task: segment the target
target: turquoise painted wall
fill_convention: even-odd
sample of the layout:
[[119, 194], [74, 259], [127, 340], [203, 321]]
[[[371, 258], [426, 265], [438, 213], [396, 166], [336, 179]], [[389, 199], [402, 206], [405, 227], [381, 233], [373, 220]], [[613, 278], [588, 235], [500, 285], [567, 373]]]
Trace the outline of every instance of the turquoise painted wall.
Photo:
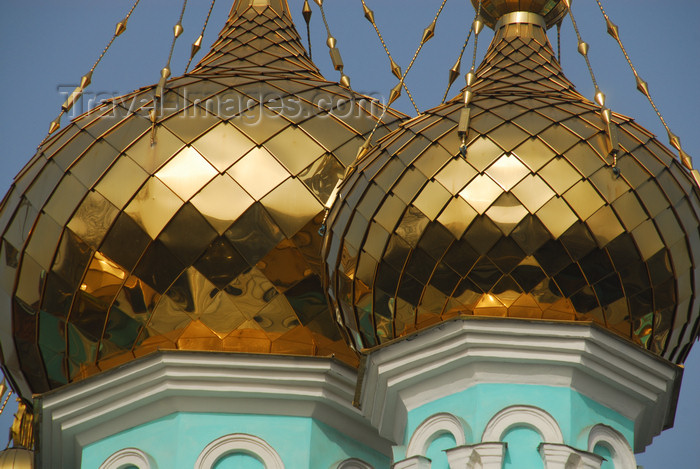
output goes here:
[[538, 448], [542, 440], [539, 434], [535, 431], [526, 427], [515, 427], [507, 432], [503, 439], [507, 444], [506, 456], [505, 454], [503, 469], [544, 469], [544, 464]]
[[612, 456], [611, 452], [608, 448], [604, 446], [599, 444], [600, 445], [596, 445], [593, 452], [598, 455], [605, 459], [602, 464], [601, 469], [614, 469], [614, 465], [612, 462]]
[[[471, 430], [471, 434], [467, 434], [467, 444], [479, 443], [485, 427], [492, 417], [505, 408], [515, 405], [530, 405], [546, 411], [559, 423], [564, 439], [564, 443], [576, 448], [586, 450], [588, 442], [588, 433], [593, 426], [601, 423], [610, 426], [622, 434], [632, 444], [634, 432], [633, 422], [589, 398], [568, 388], [561, 387], [515, 384], [479, 384], [468, 389], [426, 404], [409, 412], [404, 440], [406, 445], [417, 427], [424, 421], [433, 415], [444, 412], [457, 416], [467, 423]], [[397, 461], [405, 458], [406, 446], [396, 446], [394, 450], [394, 457]], [[516, 433], [512, 438], [517, 446], [522, 438], [528, 438], [525, 433]]]
[[[82, 469], [94, 469], [112, 454], [124, 448], [135, 447], [147, 453], [156, 461], [159, 469], [192, 469], [199, 454], [209, 443], [223, 436], [234, 433], [244, 433], [254, 435], [266, 441], [277, 451], [286, 466], [291, 469], [311, 468], [324, 469], [332, 467], [339, 462], [352, 457], [364, 460], [378, 469], [391, 467], [388, 458], [349, 438], [340, 431], [311, 418], [237, 414], [176, 413], [112, 436], [88, 446], [83, 450]], [[424, 420], [438, 413], [447, 412], [459, 417], [469, 425], [471, 432], [467, 434], [467, 444], [478, 443], [488, 422], [500, 411], [512, 405], [529, 405], [546, 410], [559, 424], [566, 444], [581, 449], [587, 449], [588, 432], [594, 425], [603, 423], [617, 430], [631, 442], [633, 438], [633, 423], [593, 400], [567, 388], [531, 385], [482, 384], [434, 401], [409, 412], [405, 440], [406, 444], [415, 430]], [[540, 469], [542, 465], [537, 448], [542, 439], [532, 429], [517, 427], [510, 430], [503, 439], [509, 444], [504, 469]], [[433, 469], [448, 468], [444, 450], [455, 446], [454, 439], [449, 435], [440, 435], [430, 446], [427, 456], [433, 460]], [[259, 469], [262, 465], [252, 457], [231, 454], [218, 462], [214, 469]], [[405, 459], [405, 446], [394, 447], [395, 461]]]
[[[251, 434], [264, 440], [276, 450], [287, 468], [328, 468], [341, 461], [353, 457], [362, 459], [378, 468], [389, 467], [390, 463], [388, 458], [351, 440], [340, 432], [310, 418], [277, 416], [229, 414], [191, 413], [176, 413], [112, 436], [89, 445], [83, 451], [81, 469], [94, 469], [100, 466], [109, 456], [122, 449], [132, 447], [144, 451], [156, 461], [159, 469], [192, 469], [201, 451], [211, 442], [223, 436], [234, 433]], [[261, 465], [256, 466], [257, 461], [253, 458], [228, 456], [218, 461], [214, 469], [258, 469]]]
[[449, 434], [443, 434], [436, 438], [431, 444], [427, 452], [426, 457], [430, 459], [432, 468], [437, 468], [448, 467], [447, 457], [444, 451], [455, 447], [456, 443], [454, 437]]

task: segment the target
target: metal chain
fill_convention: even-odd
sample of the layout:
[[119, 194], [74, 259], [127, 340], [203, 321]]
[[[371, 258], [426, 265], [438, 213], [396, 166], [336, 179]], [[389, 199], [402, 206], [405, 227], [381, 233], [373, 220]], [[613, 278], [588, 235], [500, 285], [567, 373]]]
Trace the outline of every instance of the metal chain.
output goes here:
[[581, 36], [575, 19], [573, 13], [571, 9], [571, 0], [563, 0], [566, 6], [576, 34], [578, 42], [578, 49], [581, 54], [584, 58], [591, 78], [595, 89], [597, 94], [599, 91], [599, 87], [588, 56], [588, 44], [583, 41]]
[[475, 35], [472, 62], [470, 70], [465, 76], [466, 86], [463, 93], [463, 106], [460, 112], [460, 116], [458, 126], [458, 137], [460, 141], [460, 145], [459, 150], [462, 157], [466, 159], [467, 155], [467, 143], [471, 114], [470, 104], [474, 96], [473, 86], [476, 81], [476, 76], [475, 72], [477, 52], [479, 35], [484, 26], [481, 16], [482, 4], [482, 0], [479, 0], [475, 19], [471, 25]]
[[336, 71], [340, 72], [340, 84], [350, 89], [350, 79], [344, 72], [344, 66], [340, 52], [337, 47], [337, 40], [331, 33], [323, 5], [323, 0], [314, 0], [319, 7], [321, 12], [322, 18], [327, 34], [327, 39], [326, 43], [329, 49], [331, 60]]
[[166, 68], [169, 68], [171, 63], [172, 58], [176, 42], [182, 32], [182, 21], [184, 17], [185, 10], [188, 2], [188, 0], [184, 0], [180, 15], [177, 23], [174, 28], [174, 36], [171, 45], [166, 65]]
[[[474, 30], [474, 23], [473, 21], [471, 26], [466, 39], [462, 47], [456, 63], [450, 71], [450, 76], [448, 80], [448, 85], [441, 102], [444, 104], [451, 88], [460, 72], [460, 68], [463, 57]], [[473, 19], [476, 20], [477, 16]]]
[[482, 5], [482, 0], [479, 0], [476, 17], [473, 24], [473, 28], [475, 32], [475, 36], [471, 68], [471, 72], [474, 72], [476, 64], [478, 41], [480, 31], [483, 27], [483, 23], [481, 23], [481, 27], [477, 26], [477, 22], [480, 22], [481, 13]]
[[[391, 71], [397, 78], [401, 79], [401, 72], [400, 67], [396, 64], [374, 19], [374, 12], [368, 8], [364, 0], [361, 0], [365, 16], [372, 25], [390, 62]], [[405, 82], [403, 82], [403, 88], [407, 93], [407, 95], [417, 114], [419, 115], [420, 111], [409, 89]]]
[[185, 73], [187, 73], [194, 57], [199, 50], [200, 50], [202, 41], [208, 25], [209, 20], [215, 4], [216, 0], [212, 0], [200, 35], [195, 41], [192, 46], [191, 54], [185, 69]]
[[409, 73], [425, 43], [433, 37], [434, 33], [434, 28], [447, 0], [443, 0], [443, 1], [431, 24], [425, 29], [420, 43], [409, 65], [402, 75], [398, 85], [393, 89], [389, 100], [380, 117], [375, 124], [373, 129], [360, 149], [355, 163], [367, 153], [371, 147], [371, 140], [391, 103], [397, 99], [408, 72]]
[[605, 96], [600, 90], [588, 56], [589, 45], [582, 40], [580, 33], [571, 8], [571, 0], [564, 0], [576, 34], [578, 42], [578, 51], [585, 59], [595, 90], [595, 95], [594, 100], [600, 107], [601, 118], [605, 124], [609, 152], [608, 156], [612, 156], [612, 162], [611, 166], [616, 177], [620, 175], [620, 171], [617, 165], [617, 159], [619, 152], [619, 141], [617, 124], [613, 122], [612, 112], [605, 104]]
[[637, 89], [646, 97], [663, 126], [668, 134], [669, 142], [672, 146], [678, 150], [681, 161], [689, 170], [693, 170], [692, 160], [688, 154], [684, 152], [681, 146], [680, 140], [671, 130], [652, 97], [650, 93], [648, 85], [640, 76], [620, 38], [619, 29], [611, 20], [605, 10], [600, 0], [596, 0], [600, 10], [605, 20], [608, 34], [614, 38], [618, 44], [625, 58], [635, 77]]
[[561, 33], [562, 21], [559, 21], [556, 26], [557, 28], [557, 60], [561, 65]]
[[[416, 52], [408, 67], [402, 75], [398, 85], [392, 91], [389, 102], [384, 107], [382, 113], [375, 123], [374, 127], [365, 140], [362, 146], [358, 150], [356, 160], [347, 167], [345, 173], [338, 181], [326, 204], [326, 209], [321, 227], [318, 234], [324, 235], [325, 231], [326, 221], [329, 213], [329, 209], [336, 199], [340, 186], [354, 171], [357, 165], [370, 151], [372, 139], [384, 117], [392, 101], [392, 97], [396, 98], [396, 89], [400, 93], [404, 81], [407, 74], [410, 70], [424, 45], [434, 34], [435, 25], [442, 11], [447, 0], [443, 1], [434, 19], [430, 26], [424, 30], [423, 36]], [[317, 4], [323, 0], [315, 0]]]
[[92, 75], [118, 36], [120, 36], [126, 29], [128, 21], [133, 12], [140, 2], [140, 0], [135, 0], [125, 17], [116, 24], [115, 31], [110, 40], [88, 72], [81, 79], [80, 83], [63, 104], [60, 112], [56, 119], [51, 122], [48, 133], [44, 140], [40, 143], [39, 148], [43, 145], [50, 135], [57, 131], [61, 126], [61, 119], [64, 114], [69, 111], [82, 95], [86, 87], [91, 83]]

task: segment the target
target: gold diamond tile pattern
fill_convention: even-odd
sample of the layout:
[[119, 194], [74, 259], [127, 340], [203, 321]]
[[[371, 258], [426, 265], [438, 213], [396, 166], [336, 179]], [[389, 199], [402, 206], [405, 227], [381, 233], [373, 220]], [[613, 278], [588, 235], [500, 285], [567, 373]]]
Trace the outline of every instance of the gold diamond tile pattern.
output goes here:
[[[349, 349], [330, 312], [322, 289], [319, 230], [326, 201], [383, 109], [377, 102], [322, 79], [302, 48], [290, 19], [271, 10], [250, 8], [232, 17], [212, 50], [194, 73], [169, 81], [157, 122], [153, 126], [149, 118], [153, 86], [110, 101], [79, 117], [43, 145], [15, 181], [1, 206], [0, 274], [5, 301], [3, 324], [11, 324], [22, 371], [33, 392], [44, 392], [159, 349], [209, 350], [334, 356], [355, 366], [358, 356]], [[397, 127], [404, 116], [388, 109], [376, 135], [382, 136]]]
[[319, 70], [309, 57], [287, 12], [280, 14], [273, 8], [266, 8], [262, 11], [254, 7], [246, 10], [239, 14], [232, 14], [230, 18], [222, 30], [218, 39], [212, 46], [210, 51], [199, 63], [193, 73], [229, 73], [232, 69], [239, 73], [258, 73], [263, 72], [268, 75], [276, 72], [288, 75], [292, 74], [312, 78], [322, 78]]
[[700, 260], [700, 201], [698, 190], [683, 167], [653, 136], [623, 115], [613, 116], [621, 134], [620, 175], [615, 175], [605, 148], [605, 135], [596, 105], [577, 93], [562, 72], [542, 29], [532, 25], [507, 25], [499, 30], [477, 74], [465, 158], [459, 153], [457, 133], [462, 96], [403, 124], [370, 153], [341, 187], [338, 200], [330, 212], [324, 251], [327, 296], [342, 313], [342, 324], [358, 349], [369, 349], [458, 315], [594, 322], [663, 357], [682, 362], [698, 329], [698, 303], [690, 281]]

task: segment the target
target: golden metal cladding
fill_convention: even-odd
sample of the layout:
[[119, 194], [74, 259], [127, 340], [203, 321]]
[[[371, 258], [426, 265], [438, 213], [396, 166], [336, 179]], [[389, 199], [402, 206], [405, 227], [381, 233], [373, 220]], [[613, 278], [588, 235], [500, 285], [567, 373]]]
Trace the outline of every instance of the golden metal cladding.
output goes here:
[[[326, 201], [384, 109], [377, 102], [323, 79], [308, 57], [288, 16], [256, 1], [251, 8], [235, 9], [216, 44], [192, 73], [169, 81], [152, 124], [153, 86], [110, 101], [81, 116], [44, 144], [19, 175], [1, 205], [0, 289], [14, 337], [22, 370], [33, 392], [40, 393], [128, 361], [158, 349], [176, 349], [334, 356], [353, 365], [358, 361], [339, 332], [326, 303], [320, 278], [320, 226]], [[378, 138], [388, 133], [404, 116], [389, 109], [378, 129]], [[286, 1], [272, 2], [286, 12]]]
[[487, 25], [492, 29], [503, 15], [514, 12], [533, 12], [545, 18], [547, 29], [559, 22], [567, 14], [567, 7], [565, 2], [561, 0], [471, 0], [475, 9], [479, 8], [479, 3], [481, 3], [481, 15]]
[[23, 448], [8, 448], [0, 452], [0, 469], [32, 469], [34, 466], [34, 454], [31, 450]]
[[[695, 269], [700, 263], [700, 201], [697, 188], [688, 171], [654, 136], [625, 116], [611, 113], [610, 119], [620, 132], [617, 165], [614, 169], [598, 104], [584, 98], [563, 75], [542, 27], [532, 24], [507, 24], [499, 29], [473, 84], [465, 156], [461, 156], [458, 125], [464, 104], [462, 95], [406, 122], [364, 158], [342, 185], [328, 217], [323, 253], [327, 295], [357, 349], [369, 349], [456, 316], [489, 316], [594, 322], [667, 359], [682, 362], [697, 334], [699, 313]], [[516, 2], [484, 2], [487, 8], [503, 8]]]

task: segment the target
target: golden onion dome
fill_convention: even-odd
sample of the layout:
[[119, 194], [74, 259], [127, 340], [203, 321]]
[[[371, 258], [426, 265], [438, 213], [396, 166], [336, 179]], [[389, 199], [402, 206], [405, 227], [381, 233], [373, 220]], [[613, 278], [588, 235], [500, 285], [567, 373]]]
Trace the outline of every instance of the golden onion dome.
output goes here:
[[22, 448], [8, 448], [0, 452], [0, 469], [32, 469], [34, 466], [34, 453], [30, 450]]
[[479, 11], [479, 5], [482, 19], [489, 27], [494, 28], [498, 20], [505, 15], [509, 13], [520, 12], [530, 12], [542, 16], [545, 20], [547, 29], [560, 21], [567, 14], [567, 8], [564, 0], [471, 0], [474, 7]]
[[[2, 238], [0, 269], [3, 323], [14, 344], [4, 340], [4, 365], [25, 397], [52, 389], [159, 349], [171, 349], [335, 356], [351, 364], [357, 363], [331, 319], [320, 281], [320, 227], [326, 200], [383, 111], [377, 102], [323, 78], [302, 47], [285, 0], [237, 0], [219, 38], [193, 72], [170, 81], [151, 121], [155, 86], [115, 98], [79, 117], [43, 145], [17, 177], [4, 200], [0, 216]], [[388, 110], [378, 130], [381, 136], [403, 116]]]
[[579, 94], [563, 74], [548, 41], [541, 15], [509, 15], [514, 22], [501, 21], [472, 88], [471, 113], [464, 148], [458, 130], [464, 107], [463, 95], [403, 123], [362, 160], [344, 181], [328, 217], [328, 229], [323, 251], [327, 295], [357, 349], [369, 349], [454, 317], [481, 316], [588, 322], [597, 324], [669, 359], [682, 362], [697, 334], [699, 312], [695, 280], [700, 262], [700, 194], [688, 171], [655, 137], [628, 117], [612, 114], [621, 149], [614, 161], [600, 107]]

